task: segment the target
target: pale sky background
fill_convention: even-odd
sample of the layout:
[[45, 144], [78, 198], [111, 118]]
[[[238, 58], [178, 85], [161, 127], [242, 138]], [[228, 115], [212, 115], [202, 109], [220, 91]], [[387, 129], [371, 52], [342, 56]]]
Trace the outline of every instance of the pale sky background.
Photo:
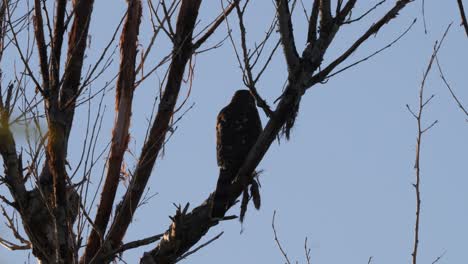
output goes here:
[[[454, 23], [439, 55], [447, 77], [460, 98], [468, 106], [466, 71], [468, 64], [467, 38], [461, 26], [456, 1], [426, 0], [426, 10], [428, 33], [424, 33], [420, 0], [412, 3], [394, 20], [368, 41], [344, 65], [354, 62], [391, 42], [407, 28], [415, 17], [418, 21], [411, 31], [395, 45], [372, 59], [337, 76], [325, 84], [311, 88], [303, 98], [298, 119], [290, 141], [275, 142], [258, 168], [264, 170], [261, 179], [262, 208], [259, 212], [250, 207], [241, 233], [241, 224], [236, 220], [225, 222], [215, 227], [202, 239], [202, 243], [224, 230], [224, 235], [218, 240], [180, 263], [285, 263], [276, 245], [271, 227], [272, 213], [277, 210], [276, 225], [279, 237], [291, 260], [305, 263], [304, 238], [308, 238], [313, 263], [366, 263], [371, 255], [378, 264], [410, 263], [413, 242], [415, 214], [414, 169], [416, 122], [406, 108], [406, 104], [416, 107], [419, 87], [435, 41], [440, 38], [449, 23]], [[159, 193], [139, 210], [125, 238], [126, 242], [164, 232], [170, 223], [168, 216], [175, 213], [175, 204], [190, 202], [192, 208], [202, 202], [215, 187], [218, 171], [215, 152], [215, 125], [217, 112], [228, 103], [234, 91], [243, 87], [239, 68], [230, 43], [226, 42], [222, 47], [197, 56], [194, 81], [190, 96], [183, 109], [195, 104], [178, 124], [178, 128], [166, 146], [164, 156], [159, 158], [148, 185], [151, 194]], [[438, 263], [468, 263], [468, 186], [466, 154], [468, 150], [468, 127], [463, 114], [457, 107], [434, 68], [427, 82], [426, 95], [436, 94], [425, 114], [424, 124], [429, 124], [436, 119], [440, 122], [424, 136], [422, 150], [422, 203], [419, 256], [419, 263], [431, 263], [441, 254], [446, 253]], [[92, 39], [86, 62], [92, 64], [111, 36], [126, 6], [124, 1], [96, 1], [91, 28]], [[159, 96], [157, 75], [145, 81], [136, 91], [129, 149], [135, 153], [140, 152], [154, 96]], [[342, 28], [326, 56], [323, 66], [338, 56], [396, 1], [390, 0], [360, 22]], [[274, 14], [272, 1], [253, 1], [246, 18], [248, 37], [251, 44], [260, 41]], [[281, 50], [277, 54], [258, 87], [259, 91], [271, 104], [280, 94], [287, 75]], [[87, 106], [82, 106], [75, 119], [70, 146], [70, 163], [74, 170], [81, 152], [83, 129], [86, 125]], [[104, 100], [107, 106], [97, 154], [108, 143], [114, 116], [114, 93], [112, 89]], [[299, 7], [294, 15], [294, 30], [298, 51], [302, 51], [307, 30], [305, 17]], [[220, 12], [220, 1], [203, 1], [199, 30]], [[0, 263], [21, 263], [28, 260], [25, 252], [10, 252], [0, 248]], [[119, 56], [117, 51], [114, 63], [107, 73], [92, 86], [93, 91], [100, 89], [117, 71]], [[149, 40], [149, 15], [145, 5], [140, 42], [145, 48]], [[171, 51], [167, 39], [161, 37], [154, 58], [159, 58]], [[137, 263], [144, 250], [136, 249], [125, 253], [123, 258], [129, 263]], [[360, 1], [353, 15], [357, 16], [379, 1]], [[226, 35], [226, 27], [222, 26], [205, 47], [216, 43]], [[102, 171], [102, 162], [93, 172], [93, 182], [97, 183]], [[229, 19], [237, 37], [237, 25], [234, 13]], [[132, 169], [136, 159], [127, 153], [126, 161]], [[2, 224], [0, 235], [10, 237], [9, 232]], [[94, 100], [91, 110], [94, 115], [99, 100]], [[156, 60], [149, 59], [145, 66], [149, 69]], [[229, 213], [238, 214], [240, 208], [234, 207]], [[181, 100], [187, 92], [187, 85], [183, 86]], [[265, 125], [265, 116], [261, 113]]]

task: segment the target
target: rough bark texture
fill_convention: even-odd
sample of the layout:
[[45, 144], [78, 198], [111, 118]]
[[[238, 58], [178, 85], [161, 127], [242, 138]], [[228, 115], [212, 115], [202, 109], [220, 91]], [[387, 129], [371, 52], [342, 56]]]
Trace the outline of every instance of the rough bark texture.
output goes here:
[[[73, 120], [75, 109], [75, 105], [72, 98], [76, 95], [80, 81], [87, 38], [93, 3], [93, 0], [86, 0], [82, 1], [73, 1], [73, 5], [75, 9], [75, 16], [70, 35], [68, 44], [67, 63], [65, 70], [63, 84], [60, 90], [58, 76], [60, 75], [59, 68], [59, 64], [64, 28], [64, 12], [66, 1], [59, 1], [57, 8], [57, 14], [53, 40], [50, 77], [52, 86], [48, 100], [47, 111], [47, 115], [49, 128], [47, 148], [48, 168], [52, 177], [53, 187], [53, 200], [52, 209], [54, 217], [54, 221], [56, 250], [56, 261], [59, 263], [72, 263], [74, 260], [73, 248], [72, 244], [74, 240], [71, 232], [73, 225], [67, 212], [68, 203], [66, 198], [68, 177], [65, 166], [66, 162], [68, 140]], [[71, 100], [69, 107], [65, 107], [66, 103]]]
[[99, 251], [97, 256], [93, 259], [92, 263], [101, 263], [104, 256], [114, 249], [119, 246], [131, 221], [142, 195], [155, 163], [157, 157], [165, 139], [178, 97], [185, 68], [188, 61], [193, 52], [192, 43], [192, 36], [198, 14], [198, 10], [202, 0], [194, 1], [184, 0], [181, 5], [176, 26], [176, 32], [174, 38], [174, 45], [172, 53], [172, 59], [169, 71], [167, 83], [160, 102], [157, 115], [149, 134], [148, 141], [144, 144], [138, 164], [128, 189], [122, 201], [119, 205], [119, 209], [114, 220], [104, 243], [103, 248]]
[[[40, 184], [32, 190], [26, 192], [23, 187], [16, 186], [12, 193], [23, 221], [24, 226], [33, 247], [33, 254], [43, 263], [73, 263], [76, 259], [75, 238], [73, 232], [73, 224], [76, 218], [78, 205], [80, 198], [74, 189], [68, 186], [68, 176], [65, 167], [66, 163], [68, 139], [73, 119], [74, 107], [64, 109], [60, 104], [67, 98], [59, 94], [65, 90], [77, 90], [79, 83], [86, 45], [86, 40], [93, 1], [74, 1], [73, 5], [75, 9], [74, 18], [70, 35], [63, 83], [60, 83], [60, 61], [65, 30], [65, 12], [67, 1], [57, 1], [51, 44], [51, 55], [49, 67], [43, 27], [42, 8], [40, 1], [35, 1], [34, 14], [34, 25], [43, 84], [41, 89], [43, 93], [49, 130], [46, 145], [46, 161], [40, 176]], [[13, 140], [8, 145], [14, 148], [8, 151], [16, 154]]]
[[[43, 21], [45, 7], [43, 1], [34, 0], [34, 34], [36, 39], [42, 86], [32, 77], [43, 97], [48, 126], [48, 135], [46, 141], [46, 160], [37, 185], [31, 191], [26, 189], [21, 156], [9, 127], [10, 99], [3, 100], [0, 92], [0, 151], [5, 167], [5, 182], [14, 200], [11, 204], [20, 214], [35, 257], [42, 263], [76, 263], [78, 259], [77, 239], [73, 231], [81, 198], [70, 184], [66, 168], [69, 138], [79, 95], [87, 40], [94, 0], [73, 0], [70, 9], [74, 18], [69, 29], [67, 0], [56, 0], [53, 28], [44, 30], [49, 25]], [[94, 221], [89, 218], [92, 228], [81, 263], [110, 263], [117, 253], [141, 244], [155, 242], [155, 238], [128, 243], [126, 247], [121, 247], [122, 241], [140, 202], [148, 181], [170, 129], [185, 70], [193, 54], [213, 33], [239, 2], [235, 1], [213, 22], [201, 37], [195, 42], [193, 34], [202, 0], [184, 0], [180, 2], [175, 31], [169, 26], [171, 13], [163, 3], [162, 7], [166, 16], [164, 24], [173, 44], [167, 80], [160, 99], [158, 111], [125, 194], [119, 203], [112, 223], [110, 217], [114, 204], [123, 159], [128, 142], [135, 77], [138, 35], [142, 11], [141, 0], [128, 0], [128, 11], [121, 37], [121, 62], [116, 88], [116, 114], [106, 177], [97, 213]], [[279, 33], [288, 71], [288, 83], [275, 110], [270, 114], [268, 122], [239, 168], [235, 177], [230, 177], [228, 194], [224, 199], [228, 201], [219, 214], [223, 216], [245, 190], [246, 183], [251, 181], [254, 170], [263, 158], [272, 143], [282, 132], [288, 137], [298, 112], [301, 99], [308, 88], [326, 79], [329, 74], [352, 54], [371, 36], [375, 34], [412, 0], [397, 0], [393, 7], [364, 33], [340, 56], [320, 70], [323, 58], [334, 37], [349, 15], [357, 0], [350, 0], [333, 16], [330, 6], [330, 0], [314, 0], [307, 33], [308, 43], [302, 53], [297, 51], [294, 37], [289, 4], [288, 0], [276, 0]], [[141, 263], [169, 264], [177, 262], [219, 221], [210, 217], [214, 194], [210, 194], [202, 204], [189, 211], [188, 205], [184, 208], [178, 208], [160, 242], [142, 256]], [[61, 55], [65, 32], [69, 32], [66, 57]], [[0, 8], [0, 25], [4, 23], [5, 1]], [[44, 32], [50, 32], [50, 41], [45, 37]], [[3, 41], [3, 27], [0, 27], [0, 34]], [[61, 74], [60, 64], [65, 65]], [[28, 62], [23, 59], [23, 63], [28, 67]], [[259, 197], [258, 188], [254, 192]], [[258, 198], [254, 203], [259, 206]], [[7, 93], [11, 98], [11, 89]]]
[[142, 13], [140, 0], [128, 1], [128, 8], [127, 15], [123, 30], [120, 44], [121, 54], [121, 63], [116, 88], [116, 116], [112, 136], [112, 142], [105, 183], [102, 191], [99, 205], [95, 220], [95, 227], [92, 231], [88, 241], [84, 255], [82, 259], [82, 263], [88, 263], [95, 254], [101, 245], [113, 207], [115, 196], [119, 182], [121, 167], [124, 154], [127, 148], [129, 137], [129, 131], [134, 89], [136, 57], [137, 53], [138, 36]]
[[[262, 159], [273, 142], [290, 119], [294, 118], [301, 98], [305, 92], [312, 84], [312, 74], [317, 71], [322, 62], [325, 53], [342, 23], [357, 1], [351, 0], [336, 17], [330, 20], [328, 16], [322, 16], [320, 26], [329, 30], [321, 33], [319, 39], [306, 47], [300, 58], [296, 58], [297, 54], [293, 39], [291, 18], [286, 0], [275, 0], [278, 7], [278, 25], [289, 73], [288, 84], [277, 107], [244, 162], [237, 175], [238, 180], [233, 182], [230, 197], [232, 205], [243, 191], [242, 175], [251, 175]], [[195, 208], [189, 213], [178, 210], [172, 218], [172, 222], [161, 241], [155, 248], [144, 255], [140, 263], [145, 264], [155, 263], [159, 264], [174, 263], [196, 243], [203, 237], [210, 228], [218, 223], [209, 217], [212, 193], [201, 205]], [[369, 36], [369, 31], [376, 33], [383, 25], [395, 17], [398, 12], [411, 2], [410, 0], [398, 1], [395, 5], [377, 24], [372, 26], [350, 49], [363, 43]], [[342, 55], [346, 58], [353, 52]], [[313, 27], [316, 23], [310, 23]], [[315, 31], [309, 29], [309, 33]], [[321, 80], [327, 76], [325, 74]]]

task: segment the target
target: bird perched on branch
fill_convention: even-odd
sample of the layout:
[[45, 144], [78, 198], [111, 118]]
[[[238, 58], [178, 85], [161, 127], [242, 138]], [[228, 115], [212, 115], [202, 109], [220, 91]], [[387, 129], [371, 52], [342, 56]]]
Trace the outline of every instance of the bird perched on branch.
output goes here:
[[[235, 92], [230, 103], [219, 112], [217, 119], [217, 160], [220, 171], [217, 183], [215, 194], [213, 199], [211, 217], [217, 219], [223, 218], [226, 211], [231, 205], [229, 199], [231, 196], [231, 184], [249, 152], [255, 143], [262, 130], [261, 120], [255, 104], [255, 100], [248, 90], [239, 90]], [[257, 183], [252, 176], [246, 175], [246, 179], [242, 181], [246, 186], [243, 186], [244, 192], [244, 196], [242, 201], [240, 218], [242, 222], [250, 197], [246, 188], [251, 184], [251, 193], [253, 196], [255, 207], [260, 208], [260, 200]]]

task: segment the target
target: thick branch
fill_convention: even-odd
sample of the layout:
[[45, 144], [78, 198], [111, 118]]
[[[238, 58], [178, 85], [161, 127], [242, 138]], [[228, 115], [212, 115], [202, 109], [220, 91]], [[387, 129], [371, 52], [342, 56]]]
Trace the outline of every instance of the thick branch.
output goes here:
[[43, 237], [40, 237], [34, 228], [30, 228], [35, 224], [31, 216], [29, 195], [25, 188], [23, 176], [22, 160], [21, 155], [17, 154], [15, 141], [8, 124], [8, 118], [5, 107], [9, 104], [4, 104], [0, 98], [0, 154], [3, 159], [6, 186], [7, 186], [14, 201], [12, 205], [19, 213], [23, 221], [23, 225], [24, 229], [28, 235], [33, 247], [33, 253], [42, 260], [51, 259], [51, 255], [44, 254], [45, 243]]
[[[288, 60], [288, 67], [290, 71], [292, 65], [295, 74], [289, 76], [289, 82], [276, 109], [273, 113], [254, 146], [251, 149], [237, 175], [236, 179], [232, 184], [229, 194], [230, 205], [232, 206], [243, 190], [244, 185], [241, 181], [243, 175], [251, 175], [262, 159], [273, 142], [278, 136], [282, 128], [297, 108], [298, 103], [303, 95], [303, 90], [310, 79], [311, 74], [318, 69], [324, 54], [339, 25], [335, 25], [328, 34], [321, 35], [315, 46], [309, 45], [304, 52], [302, 60], [307, 62], [295, 65]], [[172, 218], [172, 222], [159, 244], [149, 252], [145, 253], [140, 263], [153, 263], [162, 264], [173, 263], [201, 239], [211, 227], [219, 223], [210, 217], [213, 192], [201, 205], [195, 208], [189, 213], [179, 208]], [[288, 36], [292, 37], [290, 25], [290, 17], [284, 5], [285, 1], [277, 0], [280, 31], [287, 59], [300, 61], [297, 55], [289, 57], [295, 50], [294, 43]], [[398, 11], [402, 9], [410, 0], [397, 2]], [[391, 17], [395, 16], [397, 11], [393, 9], [389, 12]], [[389, 22], [389, 18], [383, 20]]]
[[[52, 104], [53, 107], [49, 107], [48, 111], [49, 125], [55, 126], [54, 130], [57, 130], [57, 136], [61, 138], [61, 142], [63, 150], [64, 158], [66, 158], [68, 139], [74, 117], [76, 97], [73, 97], [79, 88], [86, 44], [86, 40], [88, 33], [89, 26], [94, 0], [73, 0], [75, 18], [69, 35], [67, 56], [61, 90], [60, 91], [60, 105], [56, 105]], [[49, 183], [53, 180], [50, 179], [52, 172], [51, 168], [45, 168], [41, 174], [41, 183]], [[52, 103], [58, 99], [51, 98]], [[67, 104], [68, 100], [72, 102]], [[60, 130], [57, 126], [61, 126]]]
[[[144, 263], [149, 263], [149, 255], [154, 263], [172, 263], [186, 252], [202, 238], [207, 233], [210, 228], [218, 223], [211, 219], [211, 200], [214, 193], [212, 193], [204, 202], [203, 204], [193, 209], [190, 213], [186, 214], [182, 210], [178, 210], [175, 216], [171, 218], [174, 220], [157, 247], [152, 251], [145, 253]], [[251, 175], [254, 170], [263, 157], [270, 146], [277, 136], [296, 100], [293, 94], [284, 96], [275, 112], [273, 114], [261, 135], [247, 157], [242, 167], [237, 175]], [[243, 184], [239, 181], [235, 181], [232, 185], [229, 194], [229, 204], [233, 205], [243, 190]], [[237, 177], [240, 179], [245, 177]]]
[[307, 42], [311, 44], [312, 45], [314, 45], [317, 38], [317, 26], [319, 11], [319, 4], [320, 6], [319, 0], [314, 0], [313, 3], [311, 14], [309, 20], [308, 33], [307, 38]]
[[147, 141], [143, 147], [139, 161], [130, 185], [126, 192], [117, 212], [104, 245], [105, 250], [101, 249], [91, 263], [102, 263], [103, 259], [109, 252], [104, 252], [110, 250], [110, 253], [117, 248], [121, 242], [132, 219], [143, 193], [148, 180], [150, 176], [158, 155], [164, 143], [180, 90], [182, 80], [186, 65], [193, 53], [192, 38], [194, 29], [198, 15], [198, 11], [201, 4], [201, 0], [184, 0], [180, 8], [176, 26], [176, 31], [171, 64], [165, 89], [160, 102], [158, 111]]
[[[58, 95], [59, 83], [60, 65], [61, 51], [62, 47], [65, 29], [64, 21], [67, 2], [66, 0], [56, 0], [56, 12], [54, 22], [55, 20], [54, 28], [51, 51], [50, 75], [51, 85], [51, 93], [53, 93], [54, 100], [58, 100], [57, 95]], [[51, 103], [55, 104], [59, 101]]]
[[[55, 241], [57, 244], [55, 249], [57, 254], [56, 259], [58, 263], [66, 263], [72, 261], [72, 253], [70, 250], [70, 239], [71, 235], [68, 226], [66, 190], [67, 175], [65, 165], [65, 155], [66, 157], [64, 146], [66, 144], [64, 141], [64, 127], [62, 126], [54, 120], [49, 122], [49, 133], [47, 150], [48, 158], [48, 164], [53, 180], [53, 207], [55, 235]], [[51, 116], [55, 116], [56, 112], [54, 112]]]
[[93, 8], [94, 0], [74, 0], [73, 2], [75, 17], [69, 35], [67, 56], [60, 95], [60, 107], [65, 113], [65, 129], [67, 141], [73, 120], [75, 108], [75, 103], [77, 98], [75, 95], [77, 92], [79, 87], [86, 46], [86, 42], [88, 35], [89, 26]]
[[278, 19], [278, 24], [281, 40], [289, 74], [292, 75], [300, 61], [298, 53], [296, 47], [294, 38], [291, 18], [291, 14], [289, 8], [287, 0], [276, 0]]
[[38, 50], [40, 66], [41, 73], [43, 80], [43, 89], [47, 94], [51, 86], [50, 85], [49, 79], [48, 64], [47, 47], [45, 43], [45, 40], [43, 26], [43, 21], [41, 9], [41, 5], [40, 0], [35, 0], [34, 13], [34, 31]]
[[[74, 253], [70, 244], [73, 239], [71, 232], [72, 228], [68, 216], [66, 191], [67, 179], [67, 175], [65, 167], [67, 151], [68, 138], [73, 118], [75, 105], [67, 109], [61, 109], [58, 94], [58, 77], [61, 49], [64, 31], [64, 14], [66, 5], [66, 1], [59, 1], [57, 8], [57, 16], [52, 43], [51, 66], [52, 87], [50, 97], [50, 103], [47, 107], [47, 111], [49, 134], [47, 149], [47, 159], [48, 169], [52, 177], [53, 187], [53, 208], [56, 248], [57, 261], [60, 263], [72, 263]], [[73, 2], [75, 10], [75, 16], [70, 35], [67, 56], [67, 62], [63, 86], [61, 90], [60, 98], [66, 100], [69, 94], [77, 90], [81, 76], [82, 65], [86, 46], [86, 40], [92, 8], [93, 0], [88, 0], [80, 1], [76, 0]], [[41, 179], [43, 183], [50, 182], [50, 179]]]
[[321, 31], [324, 29], [328, 28], [328, 27], [332, 22], [331, 5], [331, 0], [320, 0], [320, 10], [321, 16], [320, 23]]
[[116, 108], [117, 114], [113, 130], [110, 153], [105, 183], [101, 193], [101, 198], [94, 223], [95, 227], [91, 232], [83, 258], [84, 263], [89, 262], [100, 246], [109, 221], [112, 210], [119, 181], [122, 162], [129, 140], [129, 130], [136, 71], [135, 70], [139, 29], [141, 19], [142, 9], [140, 0], [133, 0], [128, 3], [127, 17], [123, 29], [121, 39], [121, 60], [118, 80], [116, 86]]

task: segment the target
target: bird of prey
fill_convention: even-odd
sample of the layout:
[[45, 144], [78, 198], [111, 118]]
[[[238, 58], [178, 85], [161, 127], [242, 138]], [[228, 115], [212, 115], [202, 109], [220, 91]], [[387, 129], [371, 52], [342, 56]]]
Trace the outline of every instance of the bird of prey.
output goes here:
[[[220, 170], [215, 193], [213, 199], [211, 216], [215, 219], [219, 219], [223, 218], [226, 211], [231, 205], [229, 200], [231, 188], [231, 184], [250, 150], [253, 146], [262, 131], [261, 121], [255, 104], [255, 100], [248, 90], [239, 90], [236, 91], [229, 104], [221, 110], [217, 117], [217, 123], [216, 127], [217, 137], [217, 160]], [[258, 194], [258, 184], [254, 181], [244, 181], [246, 186], [243, 186], [244, 192], [244, 196], [241, 208], [241, 221], [242, 221], [249, 198], [247, 191], [247, 187], [250, 183], [252, 194]], [[256, 207], [260, 206], [259, 195], [257, 201], [254, 196], [254, 203]]]

